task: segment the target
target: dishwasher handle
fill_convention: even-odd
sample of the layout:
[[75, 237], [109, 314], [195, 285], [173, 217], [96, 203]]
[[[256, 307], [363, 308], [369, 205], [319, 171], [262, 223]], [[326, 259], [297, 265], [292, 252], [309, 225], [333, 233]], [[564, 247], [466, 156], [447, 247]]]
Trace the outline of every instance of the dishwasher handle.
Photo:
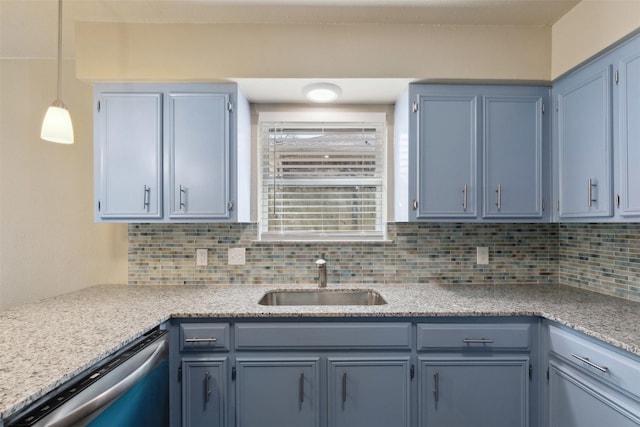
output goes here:
[[96, 415], [103, 409], [116, 400], [130, 389], [142, 378], [154, 369], [161, 361], [167, 357], [168, 351], [168, 341], [166, 337], [159, 340], [153, 353], [140, 365], [131, 373], [108, 389], [94, 397], [89, 396], [85, 402], [80, 403], [60, 418], [48, 423], [46, 427], [62, 427], [71, 425], [92, 419], [92, 415]]

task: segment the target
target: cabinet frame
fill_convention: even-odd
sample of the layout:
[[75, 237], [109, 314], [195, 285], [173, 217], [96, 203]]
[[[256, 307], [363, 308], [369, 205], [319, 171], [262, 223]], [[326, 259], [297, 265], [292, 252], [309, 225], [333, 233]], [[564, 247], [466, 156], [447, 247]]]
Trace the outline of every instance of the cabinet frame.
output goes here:
[[[551, 114], [547, 112], [550, 96], [550, 88], [546, 86], [471, 84], [411, 84], [408, 91], [399, 98], [396, 104], [394, 130], [394, 155], [395, 205], [396, 221], [429, 222], [448, 220], [463, 222], [511, 222], [549, 222], [552, 216], [549, 202], [551, 193]], [[530, 103], [533, 98], [539, 99], [533, 116], [525, 117], [535, 126], [535, 134], [530, 137], [536, 145], [533, 156], [521, 156], [520, 162], [531, 162], [535, 182], [520, 187], [529, 188], [531, 193], [524, 196], [522, 192], [511, 193], [518, 195], [509, 200], [503, 211], [493, 212], [487, 205], [494, 202], [489, 193], [496, 188], [488, 189], [487, 154], [488, 119], [485, 112], [488, 100], [522, 100]], [[430, 171], [425, 171], [421, 161], [430, 143], [424, 132], [428, 103], [456, 101], [473, 102], [470, 111], [465, 112], [464, 131], [470, 126], [468, 141], [469, 150], [465, 149], [461, 161], [466, 164], [468, 159], [468, 171], [462, 175], [470, 178], [462, 184], [457, 182], [460, 175], [457, 168], [448, 168], [440, 164], [431, 173], [441, 178], [424, 179]], [[456, 117], [448, 121], [436, 119], [436, 128], [431, 139], [445, 140], [448, 136], [460, 143], [462, 137], [455, 125]], [[435, 188], [436, 196], [429, 198], [426, 188], [445, 184], [452, 180], [456, 182], [455, 191], [443, 193]], [[452, 150], [444, 158], [447, 165], [455, 162]], [[433, 140], [433, 145], [447, 153], [447, 149]], [[511, 202], [511, 211], [505, 208]], [[461, 207], [466, 200], [466, 210]]]
[[[557, 173], [557, 195], [556, 209], [559, 220], [575, 220], [613, 217], [613, 200], [612, 172], [613, 158], [612, 145], [613, 141], [612, 126], [612, 66], [604, 61], [599, 61], [569, 77], [553, 88], [556, 103], [554, 124], [555, 128], [555, 150], [557, 161], [555, 169]], [[576, 111], [567, 112], [567, 99], [592, 84], [596, 84], [601, 81], [600, 93], [602, 104], [593, 107], [602, 109], [602, 116], [598, 117], [601, 127], [601, 134], [591, 136], [598, 138], [591, 148], [599, 153], [594, 159], [590, 159], [595, 170], [585, 174], [576, 181], [574, 189], [572, 183], [577, 173], [568, 169], [575, 164], [575, 159], [569, 156], [568, 149], [583, 153], [587, 152], [578, 148], [579, 141], [575, 141], [570, 138], [572, 129], [567, 129], [568, 125], [576, 125], [570, 119], [572, 115], [578, 115]], [[578, 203], [569, 202], [569, 197], [577, 197]], [[578, 164], [581, 169], [590, 165]], [[582, 102], [579, 107], [585, 107]]]
[[[163, 129], [164, 97], [162, 92], [151, 88], [139, 88], [127, 90], [118, 86], [96, 93], [96, 114], [94, 123], [94, 208], [96, 221], [109, 221], [134, 220], [145, 221], [161, 219], [163, 215], [163, 152], [164, 146]], [[111, 102], [125, 103], [121, 107], [137, 110], [124, 113], [115, 110], [113, 114], [120, 113], [128, 117], [122, 119], [127, 121], [139, 119], [137, 115], [146, 112], [135, 102], [148, 102], [152, 102], [152, 122], [138, 129], [137, 135], [131, 135], [130, 129], [110, 129], [107, 116], [111, 113]], [[109, 161], [114, 161], [126, 154], [132, 138], [153, 131], [151, 146], [147, 146], [144, 154], [146, 161], [146, 167], [140, 167], [139, 163], [128, 158], [121, 160], [125, 163], [112, 165]], [[112, 189], [110, 184], [112, 180], [123, 181], [123, 174], [135, 173], [138, 178], [141, 170], [149, 176], [131, 189], [131, 182], [122, 183], [126, 189], [118, 188]], [[118, 191], [129, 191], [130, 188], [133, 193], [130, 207], [126, 200], [122, 200]], [[112, 197], [112, 191], [117, 192]], [[151, 141], [146, 140], [147, 145]]]
[[[235, 83], [99, 83], [94, 86], [95, 107], [94, 112], [94, 209], [95, 222], [156, 223], [250, 222], [251, 182], [251, 168], [247, 167], [251, 159], [250, 106]], [[159, 122], [160, 130], [160, 165], [157, 180], [159, 211], [153, 215], [138, 215], [126, 212], [115, 215], [104, 215], [101, 210], [104, 197], [104, 182], [103, 171], [107, 167], [103, 153], [104, 139], [102, 135], [102, 122], [107, 120], [101, 110], [100, 102], [101, 97], [110, 93], [152, 93], [159, 94], [161, 106]], [[225, 204], [213, 210], [192, 213], [176, 211], [175, 206], [177, 197], [174, 191], [175, 183], [173, 179], [172, 162], [174, 158], [172, 141], [170, 135], [173, 129], [171, 124], [172, 100], [182, 95], [186, 96], [211, 95], [219, 95], [227, 98], [224, 123], [225, 143], [225, 153], [226, 183], [220, 184], [226, 196]]]
[[[212, 396], [208, 398], [216, 400], [213, 402], [205, 402], [206, 405], [211, 404], [217, 407], [217, 417], [218, 423], [212, 425], [223, 427], [228, 425], [228, 406], [229, 408], [228, 396], [230, 395], [228, 381], [228, 368], [229, 362], [227, 357], [206, 358], [196, 357], [183, 357], [181, 364], [183, 385], [181, 394], [182, 412], [182, 420], [183, 426], [191, 426], [191, 411], [188, 410], [195, 401], [199, 402], [201, 399], [191, 394], [192, 388], [190, 387], [192, 378], [190, 374], [192, 369], [203, 368], [211, 368], [214, 372], [208, 381], [214, 381], [213, 387], [211, 384], [204, 384], [202, 392], [207, 393], [204, 387], [209, 386]], [[213, 392], [212, 387], [218, 392]]]
[[[427, 374], [432, 368], [438, 374], [438, 368], [450, 368], [461, 367], [482, 369], [483, 367], [496, 368], [505, 367], [518, 369], [519, 380], [521, 385], [520, 408], [520, 427], [528, 427], [530, 418], [529, 407], [530, 398], [529, 393], [531, 386], [528, 373], [531, 361], [528, 355], [494, 355], [470, 354], [461, 355], [451, 354], [445, 355], [440, 354], [436, 355], [422, 356], [418, 358], [418, 397], [419, 403], [418, 426], [423, 427], [429, 427], [429, 416], [431, 409], [431, 404], [433, 400], [436, 410], [440, 400], [447, 398], [446, 392], [440, 384], [447, 381], [447, 378], [431, 379]], [[465, 389], [466, 384], [460, 386]]]

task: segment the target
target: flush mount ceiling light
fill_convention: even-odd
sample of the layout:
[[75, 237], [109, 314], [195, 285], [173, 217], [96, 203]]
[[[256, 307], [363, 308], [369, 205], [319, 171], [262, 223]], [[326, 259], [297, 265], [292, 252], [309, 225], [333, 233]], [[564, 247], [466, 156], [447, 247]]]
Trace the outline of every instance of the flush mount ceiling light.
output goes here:
[[74, 138], [73, 128], [70, 115], [61, 97], [62, 89], [62, 0], [58, 0], [58, 42], [57, 65], [57, 97], [47, 111], [42, 124], [41, 133], [41, 138], [47, 141], [65, 144], [74, 144]]
[[328, 83], [314, 83], [316, 84], [311, 84], [304, 87], [303, 92], [306, 98], [310, 101], [320, 103], [327, 103], [335, 101], [341, 93], [342, 91], [340, 87], [334, 84]]

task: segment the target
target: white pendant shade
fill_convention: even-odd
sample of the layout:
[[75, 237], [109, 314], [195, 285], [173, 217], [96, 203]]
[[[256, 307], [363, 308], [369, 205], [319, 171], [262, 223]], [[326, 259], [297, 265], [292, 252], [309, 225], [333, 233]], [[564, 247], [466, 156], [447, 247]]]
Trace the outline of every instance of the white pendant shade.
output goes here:
[[74, 144], [74, 134], [70, 114], [66, 108], [55, 106], [49, 106], [42, 124], [41, 133], [41, 138], [44, 140], [57, 143], [68, 144]]
[[74, 144], [74, 134], [71, 119], [69, 112], [62, 101], [62, 0], [58, 0], [58, 38], [57, 61], [57, 97], [47, 111], [42, 124], [41, 131], [41, 139], [55, 143], [70, 144]]

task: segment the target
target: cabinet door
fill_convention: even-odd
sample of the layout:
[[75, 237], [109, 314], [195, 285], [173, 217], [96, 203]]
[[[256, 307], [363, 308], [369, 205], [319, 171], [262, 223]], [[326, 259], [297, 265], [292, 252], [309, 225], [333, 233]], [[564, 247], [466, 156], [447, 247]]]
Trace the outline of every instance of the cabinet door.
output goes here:
[[483, 174], [484, 178], [483, 215], [486, 218], [508, 217], [513, 218], [542, 218], [542, 151], [543, 147], [542, 96], [529, 96], [509, 97], [487, 96], [484, 99], [484, 117]]
[[418, 148], [417, 219], [438, 218], [476, 218], [476, 178], [478, 125], [477, 120], [478, 96], [450, 95], [427, 95], [419, 97]]
[[319, 358], [237, 358], [236, 418], [238, 427], [296, 427], [319, 426], [320, 420], [319, 397]]
[[409, 358], [367, 358], [363, 359], [343, 358], [329, 358], [329, 374], [328, 394], [329, 416], [328, 425], [334, 427], [396, 427], [409, 426], [410, 421], [409, 410]]
[[423, 427], [505, 427], [528, 426], [529, 414], [529, 379], [528, 375], [529, 359], [525, 357], [454, 357], [450, 358], [420, 358], [419, 363], [419, 425]]
[[635, 404], [628, 402], [621, 396], [614, 392], [605, 390], [602, 386], [598, 386], [586, 379], [584, 374], [579, 373], [569, 368], [557, 365], [552, 361], [549, 366], [549, 393], [548, 397], [549, 413], [549, 427], [599, 427], [604, 426], [627, 427], [640, 427], [640, 406], [636, 400]]
[[229, 113], [228, 108], [229, 96], [225, 94], [205, 93], [174, 93], [169, 96], [168, 140], [170, 151], [170, 218], [186, 218], [221, 219], [229, 217]]
[[161, 206], [162, 184], [162, 123], [161, 119], [162, 97], [160, 93], [102, 93], [99, 98], [99, 110], [96, 116], [96, 135], [98, 139], [99, 159], [97, 166], [99, 177], [98, 216], [103, 219], [156, 219], [162, 216]]
[[618, 113], [619, 137], [618, 164], [620, 168], [619, 172], [620, 182], [619, 207], [621, 216], [635, 216], [640, 215], [640, 166], [640, 122], [638, 118], [640, 114], [640, 52], [622, 59], [619, 64], [619, 109]]
[[611, 164], [612, 160], [611, 133], [611, 74], [609, 65], [597, 63], [559, 83], [556, 90], [557, 98], [557, 130], [559, 181], [559, 215], [561, 219], [587, 217], [607, 217], [612, 215], [611, 190]]
[[210, 427], [225, 427], [227, 423], [227, 405], [228, 393], [226, 385], [227, 362], [225, 358], [203, 360], [195, 360], [183, 359], [182, 364], [183, 379], [182, 392], [182, 423], [183, 427], [205, 426]]

